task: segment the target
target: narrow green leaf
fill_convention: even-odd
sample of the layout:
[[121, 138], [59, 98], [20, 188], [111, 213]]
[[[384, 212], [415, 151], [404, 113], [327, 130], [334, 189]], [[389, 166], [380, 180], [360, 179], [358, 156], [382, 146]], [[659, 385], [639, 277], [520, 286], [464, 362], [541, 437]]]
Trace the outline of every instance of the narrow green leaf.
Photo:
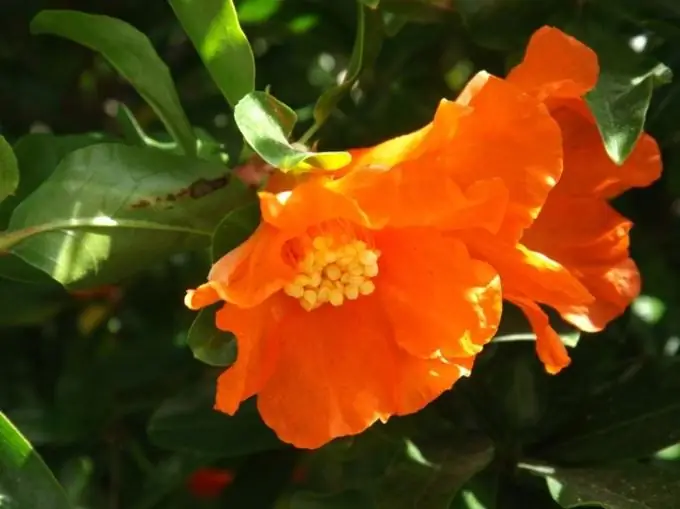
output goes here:
[[229, 212], [220, 223], [213, 233], [212, 248], [212, 255], [213, 261], [217, 261], [221, 257], [247, 240], [257, 227], [261, 218], [259, 203], [258, 201], [253, 201], [235, 209]]
[[22, 508], [59, 509], [71, 509], [70, 505], [66, 495], [52, 473], [31, 445], [13, 425], [5, 415], [0, 412], [0, 484], [4, 493], [10, 497], [10, 501]]
[[355, 39], [351, 58], [344, 78], [341, 83], [325, 91], [318, 99], [313, 112], [316, 126], [322, 124], [328, 117], [340, 101], [351, 89], [359, 77], [363, 69], [366, 50], [372, 50], [382, 42], [383, 32], [383, 24], [379, 13], [368, 10], [377, 8], [378, 1], [372, 5], [361, 5], [357, 7], [358, 18]]
[[0, 249], [8, 250], [65, 285], [80, 287], [117, 281], [175, 252], [208, 247], [213, 231], [224, 215], [249, 195], [246, 187], [221, 164], [171, 154], [161, 151], [115, 144], [100, 144], [78, 150], [65, 157], [49, 178], [14, 210], [7, 233], [0, 235]]
[[132, 112], [124, 103], [117, 103], [116, 119], [124, 137], [128, 144], [146, 147], [152, 147], [172, 151], [176, 148], [176, 143], [165, 143], [157, 141], [146, 134], [140, 125]]
[[71, 40], [102, 54], [123, 77], [130, 82], [155, 111], [171, 135], [187, 155], [193, 155], [196, 150], [196, 142], [192, 128], [183, 110], [168, 67], [160, 58], [151, 43], [145, 35], [124, 21], [110, 17], [66, 10], [46, 10], [39, 13], [31, 22], [31, 33], [36, 34], [54, 34]]
[[617, 465], [576, 469], [547, 467], [532, 465], [521, 465], [519, 466], [545, 478], [552, 496], [564, 509], [597, 505], [606, 509], [668, 509], [676, 506], [680, 496], [680, 482], [675, 466], [669, 466], [633, 463], [626, 463]]
[[199, 54], [216, 84], [232, 108], [246, 95], [254, 91], [255, 83], [255, 66], [253, 53], [249, 43], [240, 26], [233, 0], [169, 0], [176, 15]]
[[149, 422], [148, 431], [150, 439], [158, 446], [172, 450], [199, 453], [217, 457], [233, 457], [251, 454], [256, 452], [286, 447], [262, 421], [257, 410], [254, 398], [244, 402], [234, 416], [229, 416], [213, 409], [215, 399], [216, 379], [210, 378], [166, 401], [154, 414]]
[[0, 202], [4, 201], [7, 197], [15, 193], [19, 185], [19, 171], [17, 159], [11, 147], [4, 137], [0, 136]]
[[215, 309], [211, 308], [207, 308], [199, 311], [197, 316], [188, 332], [187, 343], [196, 359], [209, 365], [219, 367], [226, 367], [232, 365], [236, 358], [236, 343], [233, 334], [217, 329], [215, 322]]
[[289, 118], [288, 112], [289, 108], [268, 93], [256, 91], [244, 97], [236, 106], [234, 113], [235, 121], [248, 144], [268, 163], [284, 172], [304, 172], [315, 168], [319, 169], [332, 170], [344, 167], [352, 160], [349, 152], [312, 152], [292, 146], [287, 139], [287, 134], [290, 130], [290, 124], [280, 120]]

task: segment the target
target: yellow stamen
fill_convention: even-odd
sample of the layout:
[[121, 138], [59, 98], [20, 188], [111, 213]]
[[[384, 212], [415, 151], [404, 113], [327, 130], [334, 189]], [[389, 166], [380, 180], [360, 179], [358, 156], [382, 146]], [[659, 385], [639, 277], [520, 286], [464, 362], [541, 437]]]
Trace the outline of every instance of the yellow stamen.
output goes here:
[[341, 305], [347, 300], [356, 300], [362, 296], [369, 295], [375, 291], [375, 283], [370, 280], [378, 274], [378, 262], [380, 252], [367, 246], [363, 241], [347, 239], [337, 239], [327, 236], [318, 236], [312, 239], [311, 249], [298, 264], [298, 273], [292, 281], [284, 287], [284, 293], [299, 300], [302, 307], [307, 311], [311, 311], [326, 303], [336, 307]]

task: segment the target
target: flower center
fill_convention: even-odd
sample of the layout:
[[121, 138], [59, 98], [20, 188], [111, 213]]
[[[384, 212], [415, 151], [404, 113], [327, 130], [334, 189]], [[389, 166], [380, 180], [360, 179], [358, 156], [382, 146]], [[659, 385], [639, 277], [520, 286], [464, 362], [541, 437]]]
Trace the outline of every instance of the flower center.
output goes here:
[[346, 299], [355, 300], [361, 295], [368, 295], [374, 292], [376, 286], [371, 279], [378, 274], [378, 259], [381, 252], [370, 248], [362, 240], [353, 240], [349, 242], [337, 242], [334, 238], [327, 236], [317, 236], [312, 239], [311, 248], [298, 263], [299, 274], [283, 289], [286, 294], [299, 300], [304, 310], [311, 311], [326, 303], [336, 306], [342, 305]]

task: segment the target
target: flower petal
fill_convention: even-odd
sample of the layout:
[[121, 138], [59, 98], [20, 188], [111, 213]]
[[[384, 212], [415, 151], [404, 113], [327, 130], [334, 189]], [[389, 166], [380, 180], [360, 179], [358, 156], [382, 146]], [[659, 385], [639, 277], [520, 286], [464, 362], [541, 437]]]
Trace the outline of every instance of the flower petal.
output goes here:
[[593, 88], [597, 83], [599, 71], [598, 58], [594, 51], [576, 39], [553, 27], [545, 26], [535, 32], [529, 41], [523, 61], [511, 71], [507, 79], [542, 100], [551, 97], [580, 97]]
[[448, 359], [440, 357], [433, 359], [421, 359], [411, 356], [400, 350], [399, 355], [399, 376], [394, 380], [395, 405], [394, 415], [407, 415], [419, 411], [451, 387], [460, 378], [469, 375], [476, 357]]
[[295, 302], [296, 308], [288, 312], [276, 331], [281, 343], [281, 352], [277, 368], [267, 384], [258, 395], [258, 407], [264, 422], [275, 431], [280, 439], [301, 448], [317, 448], [337, 437], [356, 434], [366, 429], [379, 419], [387, 419], [394, 405], [392, 384], [395, 379], [395, 348], [391, 338], [390, 324], [381, 313], [379, 307], [371, 304], [376, 298], [369, 296], [353, 301], [347, 301], [340, 307], [324, 306], [307, 313]]
[[600, 330], [610, 321], [621, 314], [638, 294], [640, 290], [640, 277], [636, 266], [629, 256], [629, 230], [633, 225], [602, 199], [586, 197], [572, 197], [555, 191], [551, 196], [538, 219], [526, 233], [523, 240], [527, 247], [536, 250], [561, 263], [582, 282], [595, 298], [595, 302], [585, 305], [557, 306], [563, 317], [582, 330], [592, 332]]
[[474, 112], [461, 118], [454, 141], [433, 162], [446, 168], [463, 189], [477, 181], [498, 178], [503, 181], [509, 192], [509, 201], [507, 213], [499, 235], [511, 242], [516, 242], [538, 214], [549, 192], [555, 185], [562, 173], [562, 138], [559, 128], [544, 105], [507, 82], [484, 73], [478, 73], [458, 100], [473, 108]]
[[539, 252], [533, 251], [520, 244], [513, 245], [500, 241], [491, 235], [480, 232], [473, 235], [465, 235], [466, 242], [473, 256], [486, 261], [498, 271], [502, 281], [504, 294], [524, 297], [554, 307], [561, 306], [590, 304], [594, 299], [585, 286], [561, 264]]
[[269, 379], [278, 361], [279, 355], [279, 336], [272, 333], [277, 326], [284, 307], [289, 304], [286, 298], [278, 295], [257, 306], [247, 309], [243, 309], [228, 303], [216, 314], [216, 324], [219, 329], [234, 333], [237, 343], [237, 357], [235, 363], [219, 376], [218, 382], [215, 409], [231, 415], [237, 411], [241, 403], [258, 392]]
[[192, 310], [197, 310], [211, 305], [221, 300], [221, 298], [215, 286], [211, 281], [200, 286], [194, 290], [188, 290], [186, 293], [184, 302], [186, 307]]
[[262, 216], [263, 221], [287, 233], [289, 238], [302, 234], [312, 225], [335, 219], [340, 219], [366, 226], [370, 223], [369, 219], [354, 201], [330, 189], [328, 179], [321, 177], [313, 177], [295, 187], [290, 191], [275, 194], [268, 192], [259, 193]]
[[485, 263], [470, 257], [464, 244], [452, 236], [448, 236], [433, 230], [416, 228], [384, 231], [376, 235], [376, 245], [383, 253], [380, 260], [380, 274], [376, 280], [376, 290], [393, 325], [397, 344], [413, 355], [424, 358], [430, 358], [440, 355], [447, 357], [467, 357], [478, 353], [496, 332], [501, 313], [501, 297], [499, 280], [495, 272]]
[[571, 361], [564, 344], [559, 336], [550, 325], [548, 317], [535, 302], [525, 299], [513, 297], [509, 299], [515, 304], [520, 307], [529, 321], [536, 335], [536, 348], [538, 357], [543, 363], [547, 372], [551, 374], [556, 374], [569, 365]]
[[301, 448], [317, 448], [337, 437], [360, 433], [379, 420], [386, 421], [391, 415], [412, 413], [421, 409], [454, 384], [460, 377], [468, 374], [474, 359], [417, 359], [397, 347], [391, 323], [385, 314], [381, 300], [374, 294], [336, 307], [323, 306], [311, 312], [305, 312], [300, 307], [287, 313], [275, 332], [280, 339], [281, 352], [276, 370], [258, 396], [258, 407], [264, 421], [276, 432], [280, 439]]
[[282, 247], [290, 237], [263, 221], [247, 241], [227, 254], [214, 264], [209, 274], [209, 278], [214, 288], [222, 299], [243, 307], [251, 307], [259, 304], [283, 287], [295, 274], [294, 269], [286, 263], [282, 254]]
[[558, 188], [561, 193], [576, 195], [594, 195], [604, 198], [612, 198], [633, 187], [646, 187], [660, 177], [662, 167], [659, 147], [653, 138], [643, 133], [631, 154], [621, 166], [617, 166], [607, 154], [593, 116], [582, 100], [567, 101], [560, 108], [553, 111], [553, 115], [561, 127], [564, 144], [564, 159], [565, 169]]
[[386, 224], [394, 228], [417, 226], [430, 226], [447, 230], [481, 228], [493, 233], [497, 232], [504, 218], [508, 201], [508, 192], [502, 180], [497, 178], [475, 182], [464, 190], [449, 176], [424, 168], [422, 160], [413, 160], [391, 169], [383, 167], [359, 167], [330, 185], [335, 190], [355, 200], [360, 208], [370, 217], [373, 226]]
[[635, 263], [629, 257], [615, 264], [589, 268], [582, 271], [584, 281], [588, 281], [588, 288], [597, 299], [590, 305], [560, 306], [556, 307], [564, 319], [585, 332], [595, 332], [603, 330], [608, 323], [622, 314], [631, 302], [639, 295], [641, 286], [640, 273]]

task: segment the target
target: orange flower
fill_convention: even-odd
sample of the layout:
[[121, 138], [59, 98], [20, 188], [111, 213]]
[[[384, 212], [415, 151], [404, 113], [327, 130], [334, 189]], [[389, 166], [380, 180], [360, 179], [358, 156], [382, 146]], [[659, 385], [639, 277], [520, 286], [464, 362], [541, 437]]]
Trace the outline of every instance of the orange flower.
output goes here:
[[[504, 297], [521, 307], [536, 332], [538, 354], [549, 372], [556, 373], [570, 362], [565, 348], [538, 304], [547, 304], [558, 310], [565, 319], [585, 332], [599, 331], [610, 321], [621, 314], [640, 291], [640, 275], [628, 252], [631, 223], [616, 212], [606, 201], [633, 187], [644, 187], [659, 177], [661, 170], [659, 149], [651, 137], [643, 133], [631, 155], [622, 166], [615, 165], [607, 155], [594, 118], [582, 96], [596, 85], [599, 71], [597, 56], [592, 50], [575, 39], [552, 27], [543, 27], [535, 33], [529, 43], [524, 60], [508, 75], [508, 81], [522, 88], [546, 104], [562, 131], [564, 154], [564, 172], [560, 181], [551, 192], [538, 218], [524, 234], [512, 261], [508, 257], [508, 251], [499, 247], [497, 239], [476, 239], [474, 252], [479, 256], [485, 256], [499, 272], [503, 281]], [[577, 278], [596, 299], [589, 303], [562, 300], [549, 292], [558, 273], [563, 277], [568, 272]], [[528, 285], [526, 272], [543, 273], [541, 286]], [[531, 249], [543, 256], [523, 257], [525, 248]], [[518, 264], [527, 264], [519, 271]]]
[[[238, 359], [218, 380], [216, 409], [233, 415], [243, 400], [255, 395], [262, 418], [283, 440], [302, 448], [316, 448], [337, 437], [359, 433], [377, 421], [419, 410], [449, 388], [457, 379], [469, 373], [475, 356], [497, 331], [502, 302], [498, 274], [484, 259], [470, 254], [467, 239], [479, 233], [515, 241], [532, 222], [563, 168], [559, 128], [541, 102], [499, 79], [480, 72], [456, 102], [442, 100], [431, 123], [419, 130], [368, 149], [353, 151], [353, 163], [336, 176], [315, 175], [286, 192], [260, 192], [262, 223], [246, 242], [214, 264], [207, 283], [187, 293], [185, 304], [194, 310], [224, 300], [215, 320], [219, 328], [236, 334]], [[575, 302], [587, 302], [590, 296], [576, 281], [553, 291], [567, 291]]]

